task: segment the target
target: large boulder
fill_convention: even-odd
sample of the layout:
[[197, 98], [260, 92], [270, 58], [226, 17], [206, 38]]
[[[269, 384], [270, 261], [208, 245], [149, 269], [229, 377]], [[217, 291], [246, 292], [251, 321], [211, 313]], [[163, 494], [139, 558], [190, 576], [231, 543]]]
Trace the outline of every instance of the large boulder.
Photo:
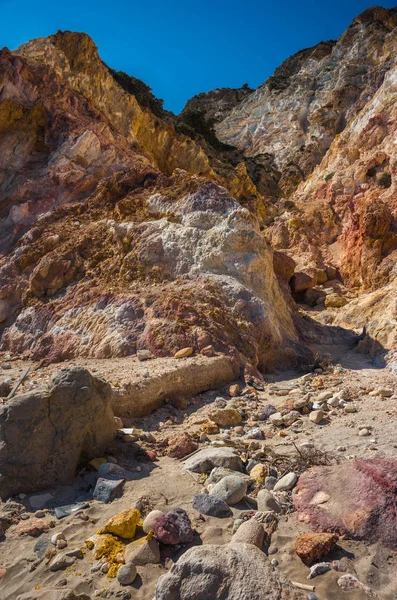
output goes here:
[[28, 493], [51, 487], [58, 484], [69, 484], [73, 480], [78, 462], [82, 459], [91, 459], [102, 454], [111, 441], [115, 438], [116, 430], [111, 404], [112, 393], [110, 385], [103, 380], [93, 376], [84, 368], [75, 367], [67, 369], [63, 369], [53, 376], [47, 389], [37, 389], [14, 398], [0, 407], [0, 498], [23, 492]]
[[154, 600], [222, 600], [226, 599], [231, 600], [299, 600], [305, 598], [302, 593], [293, 589], [282, 575], [272, 568], [263, 552], [253, 544], [238, 543], [224, 546], [208, 545], [192, 548], [182, 555], [169, 571], [158, 580]]

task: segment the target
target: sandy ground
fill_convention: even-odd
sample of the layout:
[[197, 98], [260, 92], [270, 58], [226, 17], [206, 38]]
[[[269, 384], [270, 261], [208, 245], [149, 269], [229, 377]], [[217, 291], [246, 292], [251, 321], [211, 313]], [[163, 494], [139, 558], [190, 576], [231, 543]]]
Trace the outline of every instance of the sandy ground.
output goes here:
[[[296, 446], [308, 441], [339, 460], [349, 457], [373, 457], [396, 456], [397, 398], [397, 377], [385, 369], [377, 369], [367, 357], [342, 347], [331, 347], [335, 365], [330, 373], [313, 375], [304, 383], [301, 373], [286, 372], [267, 377], [265, 390], [248, 396], [241, 396], [234, 402], [247, 413], [244, 425], [246, 431], [258, 425], [253, 416], [256, 410], [270, 403], [279, 408], [309, 390], [347, 390], [358, 411], [348, 415], [338, 408], [318, 426], [303, 415], [300, 423], [282, 431], [270, 425], [264, 425], [265, 440], [258, 442], [262, 449], [272, 448], [277, 454], [296, 457]], [[155, 435], [158, 460], [154, 463], [136, 460], [134, 452], [120, 453], [119, 463], [130, 470], [132, 480], [127, 482], [123, 497], [106, 506], [90, 500], [90, 507], [84, 511], [90, 517], [87, 522], [73, 515], [59, 521], [49, 513], [45, 520], [56, 522], [49, 534], [64, 530], [69, 548], [79, 547], [103, 525], [110, 516], [134, 505], [142, 497], [147, 498], [147, 507], [163, 510], [180, 507], [187, 511], [196, 532], [193, 544], [227, 543], [232, 536], [233, 520], [249, 507], [243, 503], [233, 508], [233, 519], [218, 519], [199, 515], [192, 507], [192, 497], [203, 489], [196, 477], [185, 472], [181, 461], [165, 456], [165, 440], [182, 432], [198, 433], [218, 397], [230, 400], [225, 388], [192, 397], [182, 409], [168, 403], [147, 417], [129, 420], [124, 424]], [[138, 577], [131, 587], [121, 588], [117, 581], [102, 574], [89, 572], [94, 560], [90, 550], [67, 571], [49, 572], [46, 559], [38, 562], [33, 550], [37, 539], [17, 536], [12, 526], [0, 543], [0, 567], [7, 568], [7, 575], [0, 584], [0, 599], [13, 600], [33, 598], [56, 599], [61, 589], [70, 588], [93, 597], [120, 597], [120, 590], [131, 593], [131, 598], [138, 600], [152, 600], [158, 576], [166, 572], [170, 558], [175, 561], [186, 548], [162, 547], [161, 564], [138, 567]], [[333, 600], [346, 597], [352, 600], [363, 600], [368, 597], [362, 592], [342, 592], [335, 583], [339, 575], [333, 571], [307, 582], [308, 569], [294, 553], [294, 539], [307, 530], [291, 513], [281, 517], [278, 529], [272, 536], [270, 558], [278, 560], [278, 566], [291, 580], [313, 584], [319, 600]], [[392, 600], [397, 594], [397, 554], [384, 548], [346, 539], [341, 541], [331, 558], [347, 557], [352, 573], [377, 592], [381, 599]], [[95, 480], [95, 473], [85, 473], [73, 486], [52, 490], [55, 496], [52, 506], [71, 501]], [[201, 444], [202, 448], [211, 443], [234, 445], [249, 456], [251, 440], [245, 441], [231, 429], [224, 428]], [[92, 371], [103, 374], [113, 385], [122, 385], [128, 377], [119, 360], [110, 360], [105, 373], [102, 365], [91, 365]], [[32, 365], [32, 371], [22, 387], [27, 389], [46, 382], [51, 372], [57, 370], [57, 365], [33, 370], [38, 365]], [[25, 363], [3, 359], [0, 379], [12, 378], [16, 380], [26, 367]], [[369, 390], [387, 386], [395, 391], [391, 398], [383, 399], [369, 395]], [[371, 429], [370, 437], [358, 436], [359, 427], [365, 425]], [[144, 363], [144, 369], [149, 371], [154, 368], [155, 361]]]

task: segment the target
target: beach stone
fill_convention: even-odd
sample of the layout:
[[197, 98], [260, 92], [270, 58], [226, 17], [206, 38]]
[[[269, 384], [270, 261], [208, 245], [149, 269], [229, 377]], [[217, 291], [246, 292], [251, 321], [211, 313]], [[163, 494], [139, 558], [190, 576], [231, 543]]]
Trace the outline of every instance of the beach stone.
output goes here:
[[41, 519], [32, 518], [27, 521], [20, 522], [16, 527], [15, 531], [19, 536], [28, 535], [34, 537], [41, 535], [43, 533], [48, 532], [49, 528], [49, 524]]
[[211, 489], [210, 494], [224, 501], [229, 505], [233, 506], [243, 499], [247, 491], [247, 482], [240, 477], [232, 475], [224, 478], [220, 481]]
[[322, 410], [316, 410], [311, 412], [310, 411], [309, 418], [313, 423], [318, 424], [323, 420], [324, 416], [324, 414]]
[[118, 582], [122, 585], [129, 585], [133, 583], [137, 575], [137, 570], [134, 564], [130, 562], [121, 566], [118, 570], [117, 574], [117, 578]]
[[276, 412], [276, 413], [271, 414], [268, 419], [270, 423], [278, 427], [283, 425], [283, 417], [281, 413], [280, 412]]
[[160, 553], [159, 544], [156, 539], [152, 538], [153, 539], [145, 539], [142, 544], [141, 540], [140, 540], [126, 546], [125, 553], [125, 562], [134, 564], [137, 566], [143, 566], [147, 564], [158, 564], [160, 561]]
[[146, 517], [143, 522], [143, 530], [147, 535], [153, 528], [153, 526], [156, 520], [157, 519], [164, 516], [163, 512], [159, 510], [152, 510]]
[[241, 389], [239, 385], [238, 384], [234, 384], [229, 387], [228, 393], [230, 397], [237, 397], [240, 395], [241, 391]]
[[154, 357], [150, 350], [144, 349], [140, 350], [137, 350], [137, 357], [140, 362], [145, 361], [153, 359]]
[[391, 397], [393, 394], [394, 393], [392, 389], [386, 388], [380, 388], [376, 390], [376, 394], [383, 397]]
[[180, 557], [177, 562], [172, 565], [171, 569], [158, 580], [154, 600], [244, 600], [300, 600], [304, 597], [301, 592], [295, 591], [284, 576], [273, 568], [264, 556], [263, 552], [253, 544], [235, 543], [221, 546], [208, 544], [191, 548]]
[[45, 508], [46, 504], [51, 500], [52, 500], [54, 496], [52, 494], [48, 493], [43, 493], [45, 494], [34, 495], [29, 497], [29, 503], [33, 510], [39, 510]]
[[127, 509], [111, 517], [106, 523], [101, 533], [109, 533], [125, 539], [130, 539], [134, 537], [137, 525], [140, 520], [141, 516], [140, 512], [135, 508]]
[[306, 395], [300, 398], [295, 399], [294, 402], [294, 408], [295, 410], [299, 410], [305, 407], [309, 404], [310, 400], [310, 397]]
[[281, 509], [279, 505], [273, 496], [270, 491], [263, 489], [258, 492], [257, 499], [258, 511], [264, 512], [269, 511], [273, 511], [280, 514]]
[[220, 499], [215, 496], [207, 494], [202, 494], [194, 496], [193, 501], [193, 508], [202, 514], [206, 515], [220, 518], [231, 517], [233, 513], [226, 502]]
[[266, 465], [259, 463], [252, 468], [250, 472], [250, 478], [254, 480], [257, 484], [263, 485], [268, 474], [268, 468]]
[[184, 462], [184, 469], [199, 473], [208, 473], [215, 467], [223, 467], [228, 468], [234, 471], [241, 471], [243, 470], [241, 458], [236, 453], [234, 449], [228, 447], [220, 448], [222, 447], [214, 448], [205, 448]]
[[237, 409], [227, 407], [210, 412], [209, 418], [219, 426], [223, 427], [236, 426], [240, 425], [242, 422], [242, 417], [240, 413]]
[[362, 429], [360, 429], [358, 435], [362, 437], [368, 436], [370, 435], [370, 431], [368, 429], [364, 428]]
[[93, 376], [83, 367], [72, 367], [61, 370], [52, 376], [48, 388], [36, 389], [15, 397], [0, 406], [0, 439], [6, 440], [0, 447], [0, 497], [12, 496], [22, 492], [28, 493], [60, 485], [67, 485], [73, 482], [80, 459], [89, 460], [101, 455], [117, 434], [111, 406], [112, 396], [111, 386], [103, 380]]
[[178, 359], [181, 358], [189, 357], [193, 354], [194, 350], [192, 347], [187, 347], [177, 351], [174, 355], [174, 357]]
[[289, 427], [299, 419], [301, 418], [301, 417], [300, 413], [295, 410], [294, 411], [290, 411], [290, 412], [283, 416], [283, 424]]
[[198, 449], [198, 445], [188, 433], [184, 433], [182, 434], [170, 439], [168, 442], [167, 456], [178, 459], [181, 459]]
[[112, 502], [116, 498], [121, 497], [125, 483], [125, 479], [117, 480], [110, 480], [102, 478], [98, 478], [97, 482], [94, 490], [93, 497], [96, 500], [106, 504]]
[[234, 534], [232, 538], [231, 543], [243, 543], [252, 544], [256, 546], [261, 549], [263, 546], [265, 533], [263, 525], [256, 520], [251, 518], [247, 521], [243, 522]]
[[310, 566], [314, 563], [319, 561], [328, 555], [334, 548], [338, 540], [338, 536], [331, 533], [310, 533], [300, 536], [295, 543], [295, 550], [300, 559], [308, 566]]
[[333, 392], [329, 391], [325, 391], [323, 392], [322, 392], [317, 396], [316, 401], [320, 403], [323, 403], [329, 399], [332, 398], [333, 394]]
[[[112, 480], [120, 480], [126, 478], [126, 472], [123, 468], [118, 465], [114, 463], [104, 463], [99, 466], [98, 472], [98, 476], [105, 479]], [[124, 438], [128, 436], [123, 436]]]
[[276, 484], [274, 488], [274, 491], [284, 491], [289, 490], [293, 488], [297, 481], [297, 476], [294, 472], [290, 472], [281, 478]]
[[153, 524], [153, 529], [154, 537], [159, 541], [165, 544], [173, 545], [191, 542], [193, 538], [193, 533], [190, 520], [186, 512], [182, 508], [177, 508], [170, 511], [165, 515], [155, 520]]
[[259, 421], [267, 421], [272, 414], [274, 414], [278, 412], [276, 408], [273, 405], [269, 404], [264, 407], [258, 411], [257, 415]]
[[47, 550], [49, 542], [49, 540], [48, 536], [41, 535], [37, 541], [34, 546], [34, 552], [38, 558], [42, 558], [45, 554]]
[[57, 556], [56, 556], [52, 562], [49, 566], [49, 570], [53, 572], [55, 572], [59, 570], [63, 570], [71, 566], [75, 561], [75, 557], [71, 556], [69, 556], [66, 554], [62, 554]]
[[277, 477], [271, 476], [269, 476], [265, 478], [265, 486], [266, 490], [273, 490], [277, 482]]
[[347, 404], [344, 408], [344, 412], [347, 413], [356, 413], [357, 411], [357, 407], [353, 404]]
[[250, 475], [237, 471], [236, 471], [222, 467], [215, 467], [211, 472], [209, 476], [206, 481], [206, 486], [217, 483], [225, 477], [232, 475], [237, 476], [248, 482], [250, 481]]

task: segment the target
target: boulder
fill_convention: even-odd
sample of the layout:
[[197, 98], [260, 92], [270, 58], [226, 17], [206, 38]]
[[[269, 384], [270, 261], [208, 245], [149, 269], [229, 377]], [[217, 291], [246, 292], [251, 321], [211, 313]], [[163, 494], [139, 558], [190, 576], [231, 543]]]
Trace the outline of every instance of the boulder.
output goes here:
[[241, 543], [236, 543], [223, 546], [207, 545], [194, 547], [185, 552], [166, 574], [161, 577], [157, 584], [154, 600], [234, 600], [303, 600], [306, 596], [301, 592], [294, 590], [285, 577], [273, 568], [263, 552], [253, 544]]
[[270, 491], [265, 489], [261, 489], [258, 494], [257, 499], [258, 510], [262, 512], [271, 511], [278, 513], [280, 513], [281, 510], [279, 505], [275, 499]]
[[273, 253], [273, 267], [276, 274], [287, 282], [293, 277], [296, 266], [295, 260], [285, 253], [275, 250]]
[[0, 498], [16, 494], [34, 492], [57, 485], [70, 484], [73, 480], [79, 460], [89, 460], [101, 455], [116, 436], [116, 428], [111, 407], [112, 388], [104, 380], [94, 377], [84, 368], [74, 367], [67, 369], [63, 369], [53, 376], [47, 389], [37, 389], [16, 397], [0, 407]]
[[241, 458], [236, 454], [234, 449], [227, 447], [223, 448], [210, 448], [204, 449], [185, 461], [184, 465], [186, 470], [199, 473], [208, 473], [215, 467], [224, 467], [236, 471], [241, 471], [243, 470]]

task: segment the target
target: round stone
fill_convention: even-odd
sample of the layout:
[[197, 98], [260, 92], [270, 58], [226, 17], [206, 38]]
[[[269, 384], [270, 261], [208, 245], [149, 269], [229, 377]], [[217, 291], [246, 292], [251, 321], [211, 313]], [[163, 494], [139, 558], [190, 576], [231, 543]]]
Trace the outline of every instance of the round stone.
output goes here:
[[128, 563], [123, 565], [119, 568], [117, 576], [118, 582], [122, 585], [128, 585], [132, 584], [136, 577], [137, 573], [137, 569], [133, 563]]

